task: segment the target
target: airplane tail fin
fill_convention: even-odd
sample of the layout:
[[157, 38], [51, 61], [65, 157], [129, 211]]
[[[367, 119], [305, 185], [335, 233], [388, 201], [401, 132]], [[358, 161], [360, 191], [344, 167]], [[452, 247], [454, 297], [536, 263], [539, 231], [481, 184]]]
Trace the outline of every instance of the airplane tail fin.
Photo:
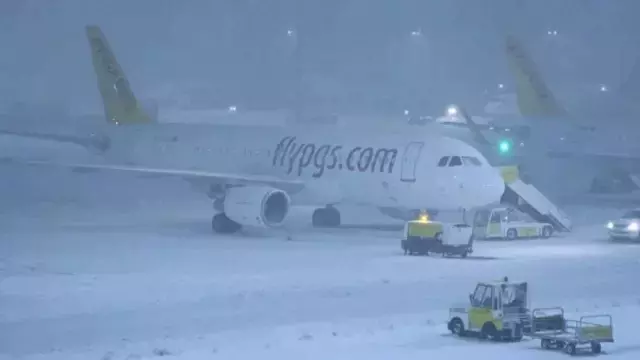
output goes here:
[[506, 53], [510, 70], [515, 78], [517, 102], [520, 113], [526, 117], [563, 117], [568, 115], [566, 110], [561, 106], [540, 75], [535, 63], [519, 41], [513, 37], [509, 36], [506, 40]]
[[107, 40], [100, 28], [94, 25], [88, 25], [86, 28], [86, 33], [92, 53], [92, 57], [93, 67], [97, 77], [98, 87], [102, 98], [106, 120], [110, 123], [118, 125], [149, 123], [155, 122], [156, 119], [148, 114], [143, 108], [141, 104], [136, 98], [126, 77], [107, 41]]

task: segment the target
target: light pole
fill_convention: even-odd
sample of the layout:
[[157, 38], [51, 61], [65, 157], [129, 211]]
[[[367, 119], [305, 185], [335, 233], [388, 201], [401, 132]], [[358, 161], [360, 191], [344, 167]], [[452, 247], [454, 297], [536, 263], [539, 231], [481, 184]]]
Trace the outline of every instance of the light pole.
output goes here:
[[289, 78], [290, 79], [288, 92], [290, 100], [289, 107], [294, 120], [299, 121], [303, 114], [304, 105], [303, 76], [304, 70], [302, 60], [302, 55], [299, 42], [299, 31], [295, 28], [288, 28], [286, 33], [288, 48], [288, 54], [289, 64], [288, 68]]
[[407, 91], [407, 95], [411, 111], [415, 114], [420, 114], [422, 108], [421, 103], [422, 95], [424, 92], [423, 86], [424, 82], [423, 79], [425, 75], [423, 70], [425, 66], [427, 50], [425, 36], [421, 28], [418, 28], [410, 32], [405, 40], [406, 47], [404, 51], [405, 58], [403, 62], [404, 66], [404, 80]]

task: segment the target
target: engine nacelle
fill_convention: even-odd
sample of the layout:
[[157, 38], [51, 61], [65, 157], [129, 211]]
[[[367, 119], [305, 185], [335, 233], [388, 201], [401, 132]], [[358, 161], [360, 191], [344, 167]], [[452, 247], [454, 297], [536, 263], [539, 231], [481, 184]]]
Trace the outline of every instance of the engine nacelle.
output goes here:
[[289, 210], [290, 204], [290, 199], [287, 193], [283, 191], [269, 187], [255, 186], [231, 187], [225, 195], [224, 204], [224, 211], [227, 217], [233, 221], [242, 225], [264, 227], [273, 227], [281, 225], [285, 220]]

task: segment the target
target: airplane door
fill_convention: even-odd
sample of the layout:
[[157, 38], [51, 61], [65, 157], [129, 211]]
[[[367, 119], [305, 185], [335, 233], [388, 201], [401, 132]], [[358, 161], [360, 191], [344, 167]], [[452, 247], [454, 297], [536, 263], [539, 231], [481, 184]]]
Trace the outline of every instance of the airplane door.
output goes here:
[[419, 158], [422, 150], [424, 146], [424, 142], [410, 142], [405, 148], [402, 159], [401, 174], [401, 181], [406, 182], [416, 182], [416, 170]]

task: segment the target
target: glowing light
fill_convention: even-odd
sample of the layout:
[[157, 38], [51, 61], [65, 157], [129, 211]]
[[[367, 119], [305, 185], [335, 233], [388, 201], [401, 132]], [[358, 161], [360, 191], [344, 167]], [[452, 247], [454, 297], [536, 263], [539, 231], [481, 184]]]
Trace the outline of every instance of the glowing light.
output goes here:
[[608, 230], [609, 228], [610, 230], [614, 228], [614, 226], [613, 222], [609, 221], [606, 226]]
[[503, 140], [499, 142], [498, 148], [500, 152], [504, 154], [510, 152], [511, 148], [511, 143], [507, 140]]
[[630, 231], [638, 231], [640, 228], [639, 224], [635, 222], [629, 224], [627, 229]]
[[447, 109], [447, 115], [450, 116], [456, 116], [458, 114], [458, 110], [457, 107], [453, 106], [449, 106]]

